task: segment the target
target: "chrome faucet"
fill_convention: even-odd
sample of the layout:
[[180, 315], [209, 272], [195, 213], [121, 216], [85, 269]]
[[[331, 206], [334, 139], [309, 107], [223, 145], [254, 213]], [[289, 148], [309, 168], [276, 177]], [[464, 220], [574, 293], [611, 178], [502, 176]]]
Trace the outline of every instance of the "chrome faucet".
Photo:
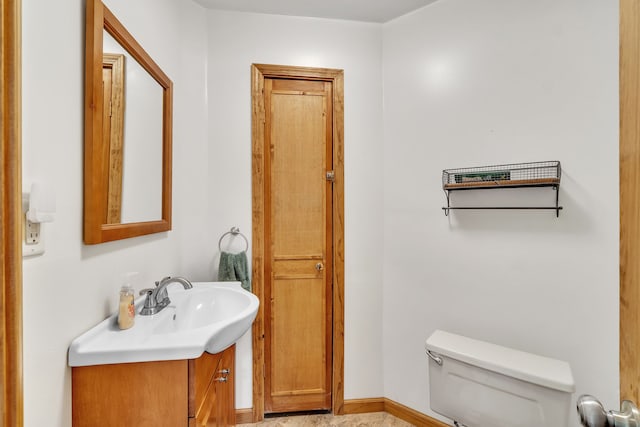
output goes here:
[[158, 282], [155, 282], [156, 287], [147, 289], [140, 291], [140, 295], [146, 295], [143, 307], [140, 312], [140, 315], [155, 315], [171, 303], [167, 291], [167, 286], [173, 283], [179, 283], [186, 289], [191, 289], [193, 286], [190, 281], [182, 277], [166, 277]]

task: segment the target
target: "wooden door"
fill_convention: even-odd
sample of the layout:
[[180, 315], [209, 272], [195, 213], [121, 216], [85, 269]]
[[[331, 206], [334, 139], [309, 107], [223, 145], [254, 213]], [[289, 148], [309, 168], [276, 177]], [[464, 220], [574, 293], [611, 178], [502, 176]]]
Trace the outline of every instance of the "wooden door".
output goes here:
[[266, 242], [265, 309], [265, 413], [331, 409], [332, 335], [332, 182], [326, 175], [332, 170], [332, 83], [324, 81], [285, 79], [265, 79], [265, 188], [265, 238]]

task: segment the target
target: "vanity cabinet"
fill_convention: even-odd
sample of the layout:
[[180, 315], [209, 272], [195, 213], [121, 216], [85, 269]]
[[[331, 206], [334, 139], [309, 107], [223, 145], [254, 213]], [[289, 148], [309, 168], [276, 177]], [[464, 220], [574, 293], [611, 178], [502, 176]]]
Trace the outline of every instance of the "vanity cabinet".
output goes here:
[[205, 353], [197, 359], [72, 367], [72, 418], [74, 427], [117, 427], [128, 426], [151, 427], [223, 427], [235, 425], [234, 378], [235, 345], [218, 354]]

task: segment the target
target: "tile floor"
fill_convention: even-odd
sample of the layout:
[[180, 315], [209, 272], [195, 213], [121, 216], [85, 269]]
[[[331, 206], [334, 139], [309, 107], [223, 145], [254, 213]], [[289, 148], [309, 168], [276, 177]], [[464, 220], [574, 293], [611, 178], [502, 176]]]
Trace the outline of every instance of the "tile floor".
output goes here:
[[315, 415], [303, 415], [273, 418], [267, 418], [262, 422], [251, 424], [240, 424], [236, 427], [317, 427], [414, 427], [413, 425], [384, 412], [376, 412], [378, 413], [356, 414], [350, 415], [334, 416], [329, 414]]

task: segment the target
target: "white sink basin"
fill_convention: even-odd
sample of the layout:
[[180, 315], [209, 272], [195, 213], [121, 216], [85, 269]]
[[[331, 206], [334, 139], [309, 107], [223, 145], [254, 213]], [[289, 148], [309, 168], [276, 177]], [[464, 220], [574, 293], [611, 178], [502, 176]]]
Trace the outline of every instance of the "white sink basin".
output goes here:
[[[119, 330], [116, 313], [74, 340], [69, 349], [69, 366], [76, 366], [168, 360], [190, 359], [199, 357], [203, 352], [218, 353], [236, 342], [251, 326], [257, 314], [259, 302], [255, 295], [242, 289], [238, 282], [208, 282], [206, 283], [193, 283], [193, 289], [184, 290], [180, 284], [171, 284], [167, 290], [172, 303], [157, 314], [149, 316], [136, 315], [134, 327], [127, 330]], [[143, 301], [141, 297], [136, 304], [136, 312], [139, 313]]]

